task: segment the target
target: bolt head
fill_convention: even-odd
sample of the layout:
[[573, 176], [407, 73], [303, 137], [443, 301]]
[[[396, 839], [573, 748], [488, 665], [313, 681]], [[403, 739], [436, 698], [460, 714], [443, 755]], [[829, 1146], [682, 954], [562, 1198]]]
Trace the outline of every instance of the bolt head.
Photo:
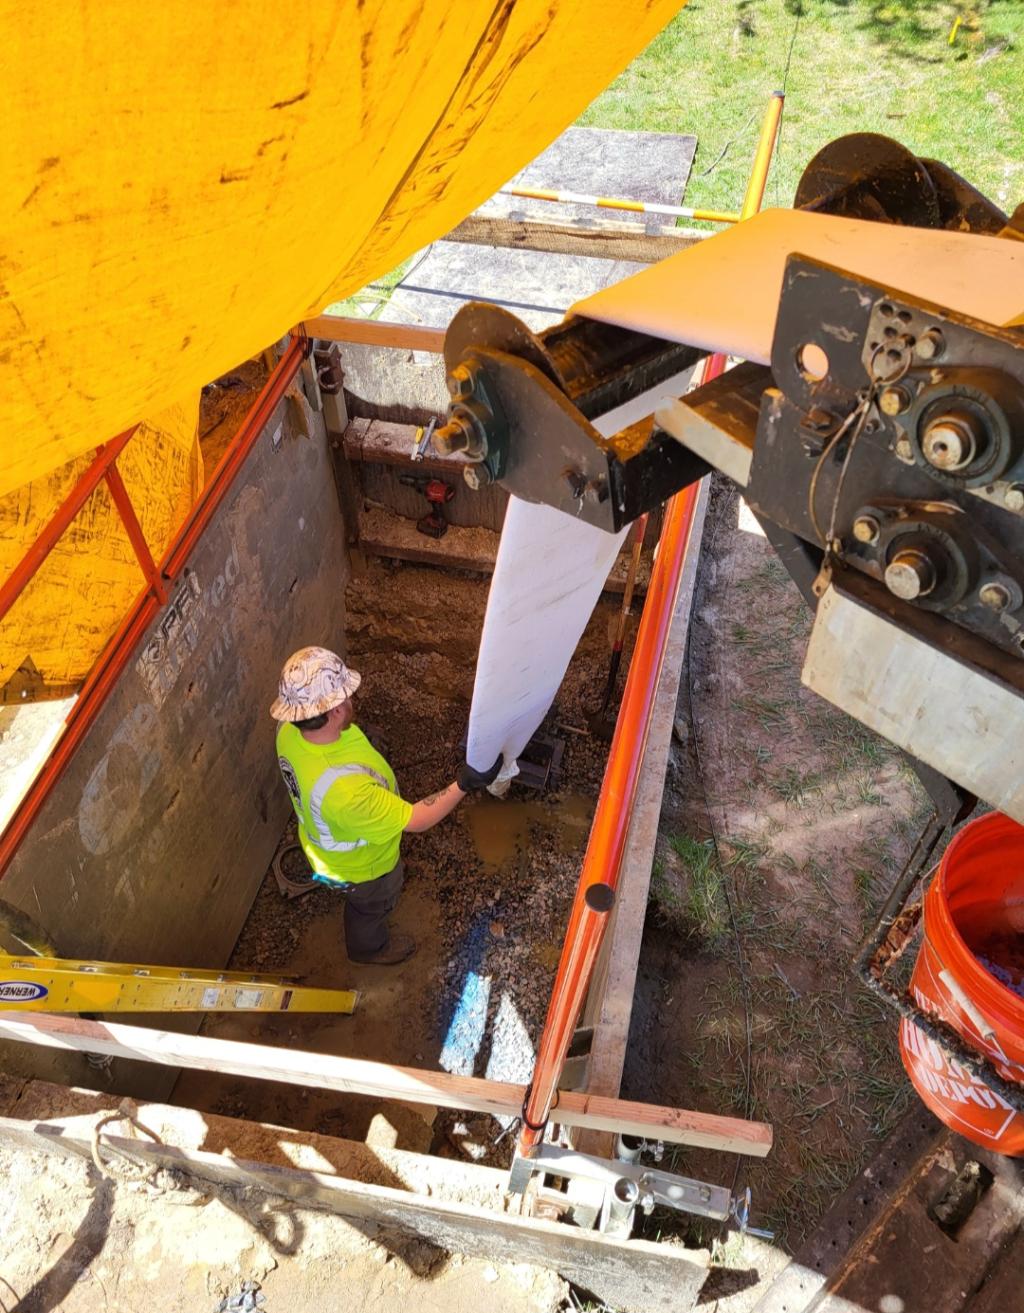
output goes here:
[[577, 469], [567, 468], [563, 474], [563, 481], [570, 495], [577, 500], [582, 498], [588, 486], [586, 478]]
[[879, 399], [879, 407], [885, 415], [892, 417], [905, 411], [911, 402], [907, 390], [901, 387], [894, 386], [885, 388], [881, 393]]
[[431, 438], [431, 444], [434, 450], [440, 454], [446, 455], [465, 450], [470, 444], [471, 431], [460, 415], [456, 414], [449, 418], [448, 422], [441, 427], [435, 430]]
[[936, 329], [930, 329], [917, 340], [913, 351], [919, 360], [929, 361], [941, 355], [944, 349], [944, 341], [941, 333]]
[[909, 439], [903, 435], [897, 441], [895, 445], [895, 452], [898, 458], [905, 462], [913, 463], [913, 451]]
[[979, 599], [984, 606], [996, 612], [1000, 612], [1006, 609], [1010, 601], [1009, 591], [1004, 585], [993, 582], [983, 586], [979, 592]]
[[857, 516], [853, 524], [853, 536], [859, 542], [866, 544], [874, 544], [879, 539], [880, 527], [878, 519], [871, 515]]
[[1019, 511], [1024, 510], [1024, 485], [1018, 484], [1013, 484], [1006, 492], [1004, 496], [1004, 503], [1007, 508], [1013, 511]]

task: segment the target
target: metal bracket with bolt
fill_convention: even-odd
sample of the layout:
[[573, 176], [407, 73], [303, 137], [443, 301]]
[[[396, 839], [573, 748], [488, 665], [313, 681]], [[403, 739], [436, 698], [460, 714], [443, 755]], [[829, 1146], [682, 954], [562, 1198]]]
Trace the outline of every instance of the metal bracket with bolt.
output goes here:
[[[657, 1205], [717, 1221], [734, 1221], [741, 1230], [768, 1237], [771, 1233], [755, 1230], [749, 1226], [750, 1192], [734, 1198], [728, 1188], [679, 1175], [646, 1165], [638, 1159], [613, 1161], [581, 1153], [558, 1145], [544, 1143], [531, 1158], [517, 1158], [511, 1171], [525, 1177], [538, 1173], [564, 1178], [581, 1178], [605, 1186], [605, 1197], [598, 1223], [598, 1228], [612, 1234], [627, 1235], [632, 1232], [636, 1210], [649, 1215]], [[632, 1153], [634, 1145], [626, 1147]]]

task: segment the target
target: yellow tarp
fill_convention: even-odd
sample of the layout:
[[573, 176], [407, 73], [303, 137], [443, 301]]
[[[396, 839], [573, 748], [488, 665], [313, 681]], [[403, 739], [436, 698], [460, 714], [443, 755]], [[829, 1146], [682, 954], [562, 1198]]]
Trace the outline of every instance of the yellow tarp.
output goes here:
[[554, 139], [681, 7], [681, 0], [337, 0], [289, 8], [264, 0], [211, 4], [180, 0], [149, 6], [134, 0], [63, 0], [55, 6], [0, 0], [3, 122], [0, 138], [0, 357], [2, 372], [0, 495], [40, 477], [198, 388], [281, 336], [296, 320], [353, 291], [451, 227]]
[[[145, 584], [144, 577], [104, 482], [96, 489], [0, 626], [0, 704], [63, 696], [75, 690]], [[158, 562], [203, 486], [203, 466], [197, 435], [198, 393], [194, 404], [172, 406], [141, 427], [118, 457], [117, 464], [154, 558]], [[0, 579], [5, 579], [92, 461], [90, 452], [0, 498]]]
[[[195, 436], [196, 406], [172, 406], [283, 335], [296, 321], [355, 290], [449, 229], [551, 142], [682, 6], [680, 0], [332, 0], [288, 10], [264, 0], [205, 5], [183, 0], [148, 7], [133, 0], [66, 0], [49, 7], [0, 0], [3, 122], [0, 138], [0, 578], [7, 575], [102, 443], [148, 416], [160, 415], [133, 438], [118, 463], [157, 558], [201, 487], [202, 467]], [[81, 681], [140, 587], [142, 576], [102, 485], [3, 624], [0, 634], [0, 696], [57, 694]]]

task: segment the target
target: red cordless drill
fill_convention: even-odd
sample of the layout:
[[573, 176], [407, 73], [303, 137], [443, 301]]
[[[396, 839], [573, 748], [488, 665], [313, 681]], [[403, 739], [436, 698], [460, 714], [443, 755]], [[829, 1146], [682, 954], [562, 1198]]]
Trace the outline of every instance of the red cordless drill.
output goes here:
[[439, 479], [421, 475], [399, 475], [399, 482], [416, 488], [424, 494], [430, 506], [429, 513], [417, 521], [417, 528], [419, 532], [436, 539], [443, 537], [448, 528], [448, 523], [440, 508], [455, 496], [455, 487]]

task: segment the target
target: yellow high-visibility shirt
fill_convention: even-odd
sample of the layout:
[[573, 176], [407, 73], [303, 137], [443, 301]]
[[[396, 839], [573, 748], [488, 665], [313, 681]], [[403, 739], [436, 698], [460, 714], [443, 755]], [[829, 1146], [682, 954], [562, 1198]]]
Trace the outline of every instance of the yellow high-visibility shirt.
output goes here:
[[293, 724], [283, 722], [278, 729], [276, 742], [280, 769], [297, 815], [300, 843], [314, 871], [341, 881], [361, 883], [389, 873], [398, 862], [401, 836], [412, 815], [413, 806], [400, 797], [392, 768], [356, 725], [349, 726], [333, 744], [311, 744]]

